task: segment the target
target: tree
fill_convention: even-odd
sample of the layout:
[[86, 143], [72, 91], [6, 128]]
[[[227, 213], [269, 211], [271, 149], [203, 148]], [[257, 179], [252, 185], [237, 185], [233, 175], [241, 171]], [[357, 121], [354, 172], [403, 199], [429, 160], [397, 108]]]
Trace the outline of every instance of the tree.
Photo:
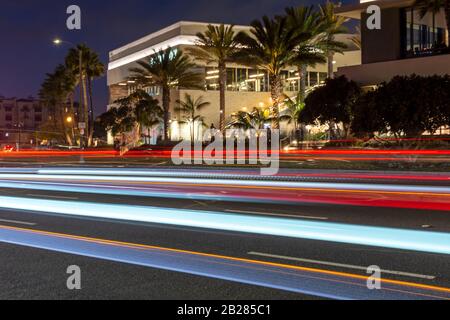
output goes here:
[[169, 120], [171, 96], [171, 88], [191, 89], [200, 88], [203, 80], [202, 75], [194, 71], [195, 65], [190, 60], [181, 50], [169, 47], [155, 53], [145, 61], [139, 61], [140, 68], [133, 68], [129, 70], [132, 72], [131, 79], [135, 80], [137, 84], [142, 87], [151, 86], [159, 86], [162, 90], [162, 104], [164, 112], [164, 118], [163, 122], [164, 130], [164, 140], [169, 142]]
[[53, 110], [53, 130], [58, 131], [58, 129], [62, 130], [61, 134], [65, 137], [66, 142], [70, 145], [73, 145], [75, 139], [73, 131], [66, 127], [66, 115], [74, 116], [67, 111], [67, 102], [72, 94], [75, 86], [75, 79], [69, 70], [63, 65], [58, 65], [53, 73], [48, 74], [41, 86], [39, 93], [40, 99], [49, 107]]
[[143, 90], [137, 90], [137, 91], [125, 98], [115, 101], [119, 107], [113, 108], [100, 116], [97, 120], [107, 131], [111, 131], [112, 135], [116, 136], [120, 134], [132, 133], [132, 144], [136, 144], [140, 139], [143, 127], [149, 128], [159, 123], [160, 123], [163, 112], [162, 108], [159, 106], [159, 102]]
[[208, 25], [207, 30], [203, 33], [197, 33], [196, 47], [188, 49], [191, 54], [198, 59], [204, 61], [208, 64], [214, 63], [218, 66], [219, 76], [220, 106], [220, 130], [223, 132], [225, 128], [226, 104], [226, 99], [225, 95], [226, 91], [227, 71], [227, 63], [231, 62], [238, 49], [238, 43], [235, 36], [234, 26], [226, 26], [222, 24], [219, 26]]
[[[441, 10], [443, 7], [445, 10], [448, 30], [450, 30], [450, 0], [415, 0], [414, 6], [420, 8], [420, 15], [423, 19], [428, 13], [432, 13], [432, 24], [433, 30], [435, 30], [436, 24], [436, 16]], [[435, 32], [433, 32], [433, 44], [437, 44], [436, 41], [437, 41]], [[450, 36], [449, 38], [449, 44], [450, 42]]]
[[[335, 129], [340, 137], [345, 137], [349, 136], [352, 117], [352, 111], [353, 105], [361, 94], [361, 88], [354, 82], [348, 80], [344, 75], [334, 79], [327, 79], [325, 85], [317, 89], [308, 95], [305, 101], [305, 107], [301, 114], [302, 119], [307, 123], [311, 124], [318, 122], [323, 125], [329, 125], [332, 137], [337, 136]], [[341, 133], [339, 127], [334, 125], [340, 123], [341, 123], [345, 132]]]
[[281, 75], [281, 71], [288, 66], [291, 61], [295, 49], [300, 41], [301, 36], [291, 28], [289, 28], [287, 18], [281, 16], [272, 19], [264, 15], [261, 21], [256, 20], [251, 23], [252, 28], [250, 35], [244, 32], [240, 32], [237, 36], [237, 41], [241, 44], [242, 48], [236, 56], [237, 61], [250, 66], [254, 66], [267, 71], [269, 76], [272, 104], [271, 110], [272, 122], [272, 129], [279, 129], [279, 106], [283, 93]]
[[[92, 142], [94, 114], [93, 107], [93, 98], [92, 81], [96, 78], [102, 76], [104, 73], [104, 66], [99, 59], [98, 54], [84, 44], [80, 44], [74, 48], [70, 49], [66, 57], [65, 62], [66, 67], [72, 75], [79, 87], [80, 95], [80, 103], [82, 106], [82, 117], [79, 118], [86, 124], [87, 140], [87, 145], [90, 146]], [[80, 55], [82, 60], [81, 69], [81, 76], [80, 73]]]
[[190, 95], [186, 93], [184, 99], [184, 101], [176, 100], [179, 105], [175, 110], [184, 114], [185, 119], [190, 123], [191, 137], [191, 142], [195, 142], [195, 123], [198, 121], [203, 123], [204, 116], [197, 115], [197, 111], [200, 111], [206, 107], [210, 106], [210, 102], [204, 101], [202, 96], [195, 99]]
[[450, 106], [450, 76], [440, 76], [424, 77], [414, 75], [410, 76], [397, 76], [387, 83], [381, 84], [375, 91], [367, 93], [355, 103], [354, 116], [352, 127], [357, 134], [361, 136], [367, 135], [372, 136], [378, 133], [392, 133], [397, 137], [419, 137], [426, 131], [433, 134], [441, 127], [448, 125], [448, 117]]
[[307, 67], [328, 62], [324, 51], [318, 48], [322, 41], [323, 35], [323, 23], [320, 14], [314, 11], [314, 7], [291, 7], [286, 9], [287, 20], [290, 28], [299, 35], [298, 42], [294, 50], [294, 54], [290, 62], [291, 65], [297, 66], [298, 72], [300, 78], [299, 97], [299, 102], [303, 102], [306, 97], [306, 87]]
[[286, 107], [287, 113], [279, 117], [281, 121], [287, 121], [294, 124], [294, 128], [297, 140], [302, 140], [298, 135], [300, 128], [300, 123], [302, 122], [301, 115], [305, 107], [304, 98], [303, 100], [302, 96], [300, 92], [295, 99], [289, 97], [289, 96], [285, 95], [284, 104]]
[[321, 46], [323, 50], [327, 53], [328, 59], [328, 78], [334, 78], [334, 55], [337, 53], [343, 53], [343, 51], [347, 46], [343, 43], [336, 41], [336, 35], [348, 33], [348, 29], [344, 25], [347, 21], [346, 17], [339, 16], [335, 14], [335, 10], [336, 6], [333, 2], [327, 0], [327, 3], [319, 6], [322, 20], [322, 29], [324, 32], [324, 36], [321, 42]]
[[253, 129], [258, 130], [264, 129], [265, 124], [266, 124], [272, 120], [271, 113], [270, 109], [265, 109], [253, 108], [252, 112], [240, 111], [232, 115], [232, 121], [229, 126], [231, 128], [236, 128], [240, 129], [247, 130]]

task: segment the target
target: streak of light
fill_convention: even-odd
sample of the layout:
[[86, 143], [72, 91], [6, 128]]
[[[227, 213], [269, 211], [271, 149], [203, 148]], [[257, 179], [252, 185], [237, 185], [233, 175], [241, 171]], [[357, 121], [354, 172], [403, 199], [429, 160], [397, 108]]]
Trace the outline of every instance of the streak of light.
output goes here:
[[372, 227], [324, 222], [316, 222], [288, 219], [239, 215], [210, 211], [205, 211], [124, 205], [66, 201], [48, 200], [7, 197], [0, 197], [0, 208], [60, 214], [65, 215], [140, 222], [229, 231], [325, 241], [389, 248], [444, 254], [450, 254], [450, 234], [434, 232], [396, 229], [392, 228]]

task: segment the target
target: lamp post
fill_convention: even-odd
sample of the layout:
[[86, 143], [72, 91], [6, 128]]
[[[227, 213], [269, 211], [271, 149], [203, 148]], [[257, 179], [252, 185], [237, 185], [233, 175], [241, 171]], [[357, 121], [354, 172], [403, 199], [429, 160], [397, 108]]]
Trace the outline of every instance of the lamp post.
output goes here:
[[[83, 94], [81, 86], [82, 86], [83, 80], [82, 67], [83, 59], [82, 50], [78, 49], [79, 55], [79, 82], [80, 86], [79, 90], [80, 94], [80, 99], [79, 103], [81, 106], [81, 104], [83, 100]], [[57, 38], [52, 41], [56, 45], [62, 45], [60, 44], [66, 43], [75, 47], [77, 46], [74, 43], [67, 41], [62, 40], [58, 38]], [[80, 147], [83, 148], [84, 146], [85, 135], [86, 131], [84, 131], [83, 134], [80, 134]], [[89, 119], [84, 119], [85, 117], [85, 112], [83, 112], [83, 119], [86, 124], [88, 120]]]

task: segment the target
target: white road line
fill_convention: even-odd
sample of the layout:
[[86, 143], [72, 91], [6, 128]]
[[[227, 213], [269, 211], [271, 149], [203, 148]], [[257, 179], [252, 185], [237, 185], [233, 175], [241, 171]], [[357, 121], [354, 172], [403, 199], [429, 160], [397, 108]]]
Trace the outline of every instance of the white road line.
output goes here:
[[79, 200], [79, 198], [77, 197], [75, 197], [59, 196], [45, 195], [31, 194], [27, 194], [27, 196], [42, 198], [58, 199], [67, 200]]
[[[262, 253], [254, 252], [247, 253], [250, 255], [263, 257], [280, 259], [294, 261], [314, 264], [318, 264], [328, 266], [338, 267], [357, 270], [367, 271], [367, 267], [344, 264], [330, 262], [314, 260], [306, 259], [291, 257], [276, 255]], [[416, 278], [431, 280], [436, 279], [436, 276], [425, 275], [406, 272], [398, 271], [386, 270], [382, 270], [382, 273], [387, 274], [397, 275]]]
[[7, 223], [17, 224], [30, 226], [34, 226], [38, 225], [36, 223], [21, 221], [12, 220], [0, 219], [0, 222]]
[[330, 218], [324, 217], [307, 216], [295, 215], [279, 214], [275, 214], [263, 212], [252, 211], [236, 210], [225, 210], [225, 212], [234, 213], [250, 214], [261, 215], [265, 215], [269, 216], [280, 217], [299, 218], [303, 219], [322, 220], [327, 220]]

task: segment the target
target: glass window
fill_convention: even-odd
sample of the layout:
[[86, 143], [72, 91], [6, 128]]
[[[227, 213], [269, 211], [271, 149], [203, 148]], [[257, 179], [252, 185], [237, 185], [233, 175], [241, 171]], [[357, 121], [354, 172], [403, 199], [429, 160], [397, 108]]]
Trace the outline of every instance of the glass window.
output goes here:
[[319, 82], [320, 84], [324, 84], [327, 78], [328, 78], [328, 74], [324, 72], [320, 72], [319, 75]]
[[316, 72], [309, 72], [310, 86], [310, 87], [314, 87], [314, 86], [318, 85], [319, 81], [318, 80], [318, 73]]

